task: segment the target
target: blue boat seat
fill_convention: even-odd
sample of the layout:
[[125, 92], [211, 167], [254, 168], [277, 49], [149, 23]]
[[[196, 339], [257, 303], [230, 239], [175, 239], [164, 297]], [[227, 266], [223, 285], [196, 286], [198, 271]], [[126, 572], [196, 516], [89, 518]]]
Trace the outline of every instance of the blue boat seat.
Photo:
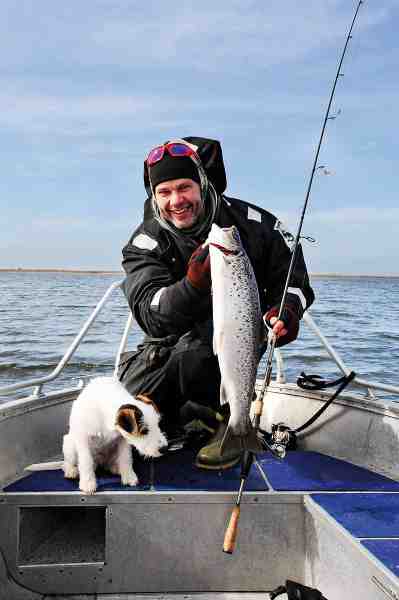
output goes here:
[[389, 569], [399, 577], [399, 493], [367, 493], [351, 494], [312, 494], [311, 498], [320, 506]]
[[[246, 486], [246, 491], [269, 491], [264, 474], [275, 491], [321, 492], [328, 491], [383, 491], [390, 492], [399, 491], [399, 483], [368, 470], [317, 452], [303, 451], [287, 452], [287, 457], [281, 461], [266, 453], [257, 457], [258, 464], [252, 467]], [[121, 485], [119, 477], [110, 475], [105, 472], [98, 472], [98, 491], [174, 491], [237, 491], [240, 473], [240, 465], [224, 471], [200, 470], [194, 466], [195, 453], [189, 449], [171, 453], [153, 461], [134, 459], [134, 467], [139, 479], [139, 485], [134, 488]], [[41, 471], [30, 474], [6, 487], [4, 492], [42, 492], [79, 491], [77, 481], [64, 479], [62, 470], [56, 471]]]
[[399, 482], [390, 479], [361, 467], [356, 466], [346, 461], [337, 459], [321, 453], [309, 451], [288, 452], [284, 460], [276, 459], [269, 453], [258, 458], [260, 466], [264, 471], [273, 489], [279, 491], [294, 491], [311, 492], [322, 491], [326, 492], [337, 491], [399, 491]]
[[[224, 471], [200, 470], [194, 466], [195, 451], [183, 450], [176, 452], [172, 452], [152, 461], [136, 459], [134, 461], [134, 468], [139, 480], [138, 486], [132, 487], [121, 485], [119, 476], [113, 476], [104, 472], [97, 472], [97, 492], [106, 491], [164, 491], [168, 492], [179, 491], [220, 491], [233, 492], [238, 489], [240, 470], [240, 465]], [[4, 488], [4, 492], [17, 492], [21, 493], [38, 492], [79, 492], [78, 481], [65, 479], [61, 470], [34, 472]], [[260, 470], [254, 465], [248, 478], [246, 487], [246, 491], [267, 491], [268, 487]]]
[[380, 562], [397, 576], [399, 576], [399, 539], [388, 539], [386, 540], [362, 540], [362, 545], [368, 549]]

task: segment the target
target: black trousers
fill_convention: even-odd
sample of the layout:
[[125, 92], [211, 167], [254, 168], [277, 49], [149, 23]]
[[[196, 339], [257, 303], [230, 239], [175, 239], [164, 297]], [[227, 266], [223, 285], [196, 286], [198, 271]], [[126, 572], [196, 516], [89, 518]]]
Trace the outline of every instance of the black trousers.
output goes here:
[[145, 338], [144, 342], [138, 346], [136, 351], [123, 354], [119, 366], [118, 375], [120, 380], [132, 395], [146, 394], [156, 403], [162, 415], [162, 425], [167, 428], [178, 426], [180, 419], [180, 410], [188, 400], [214, 409], [219, 409], [220, 372], [217, 358], [214, 354], [209, 340], [198, 335], [198, 331], [192, 330], [181, 337], [171, 336], [164, 338]]

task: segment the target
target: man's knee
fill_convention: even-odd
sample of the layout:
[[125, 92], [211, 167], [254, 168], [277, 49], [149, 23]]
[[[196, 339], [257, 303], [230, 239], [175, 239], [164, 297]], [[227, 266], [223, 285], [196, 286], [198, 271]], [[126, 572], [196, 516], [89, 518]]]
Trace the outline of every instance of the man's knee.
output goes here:
[[215, 404], [219, 394], [220, 378], [220, 372], [217, 358], [213, 353], [211, 348], [203, 344], [197, 344], [181, 353], [178, 359], [178, 374], [180, 391], [185, 398], [195, 400], [202, 404], [213, 405]]

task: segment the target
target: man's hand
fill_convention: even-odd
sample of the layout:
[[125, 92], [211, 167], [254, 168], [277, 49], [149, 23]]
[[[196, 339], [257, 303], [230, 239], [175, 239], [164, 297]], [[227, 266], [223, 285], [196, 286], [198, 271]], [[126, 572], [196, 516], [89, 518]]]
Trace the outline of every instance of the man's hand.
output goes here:
[[276, 347], [280, 347], [285, 345], [296, 339], [299, 331], [299, 320], [297, 315], [290, 307], [286, 306], [284, 309], [280, 320], [277, 319], [279, 311], [278, 307], [273, 307], [265, 314], [264, 319], [267, 325], [271, 326], [273, 333], [277, 337]]
[[288, 333], [288, 331], [283, 320], [277, 320], [277, 317], [271, 317], [270, 320], [270, 324], [272, 328], [274, 335], [278, 338], [282, 337]]
[[187, 274], [186, 276], [191, 285], [197, 289], [204, 292], [209, 292], [211, 287], [211, 277], [210, 264], [209, 247], [208, 245], [204, 246], [200, 245], [192, 254], [189, 260]]

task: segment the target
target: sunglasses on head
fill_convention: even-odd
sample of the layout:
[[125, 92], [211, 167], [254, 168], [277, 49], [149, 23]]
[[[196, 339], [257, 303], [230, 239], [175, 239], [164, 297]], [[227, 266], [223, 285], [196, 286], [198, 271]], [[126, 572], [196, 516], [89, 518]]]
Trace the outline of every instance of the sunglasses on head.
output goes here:
[[198, 156], [193, 148], [181, 142], [169, 142], [169, 143], [153, 148], [149, 153], [147, 159], [147, 163], [149, 167], [160, 161], [164, 158], [165, 151], [169, 153], [170, 156], [175, 157], [188, 157], [193, 156], [198, 159]]

